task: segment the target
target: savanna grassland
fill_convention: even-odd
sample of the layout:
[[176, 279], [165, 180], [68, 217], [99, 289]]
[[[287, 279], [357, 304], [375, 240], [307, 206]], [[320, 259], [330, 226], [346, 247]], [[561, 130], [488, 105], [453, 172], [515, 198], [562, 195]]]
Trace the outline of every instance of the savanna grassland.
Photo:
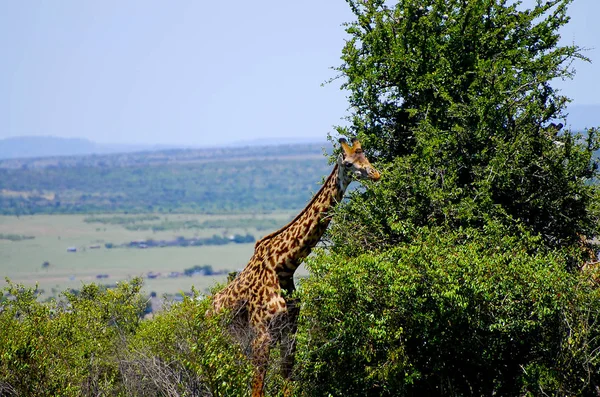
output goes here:
[[305, 144], [261, 147], [174, 150], [121, 154], [0, 160], [0, 215], [120, 213], [218, 213], [222, 214], [241, 213], [257, 213], [301, 209], [319, 187], [320, 180], [331, 172], [321, 144]]
[[[255, 240], [284, 224], [294, 215], [290, 211], [270, 214], [256, 215], [196, 215], [192, 214], [150, 215], [54, 215], [0, 216], [0, 262], [3, 275], [13, 281], [30, 285], [38, 283], [45, 297], [53, 296], [66, 289], [79, 289], [83, 283], [97, 282], [103, 284], [111, 284], [136, 277], [144, 277], [144, 291], [173, 294], [183, 291], [190, 291], [192, 284], [200, 291], [226, 279], [227, 272], [242, 269], [252, 254], [254, 245], [252, 241], [237, 243], [230, 240], [232, 236], [252, 236]], [[191, 239], [210, 239], [215, 235], [225, 239], [217, 244], [187, 245], [176, 244], [176, 240]], [[210, 266], [215, 274], [197, 274], [191, 277], [183, 275], [184, 270], [196, 266]], [[150, 247], [142, 242], [163, 241], [163, 246]], [[166, 242], [172, 242], [172, 246], [167, 246]]]
[[[252, 254], [254, 241], [283, 225], [306, 204], [330, 169], [320, 144], [261, 147], [174, 150], [121, 154], [0, 160], [0, 273], [14, 281], [32, 285], [38, 283], [45, 296], [52, 296], [66, 288], [80, 289], [82, 283], [95, 282], [109, 285], [138, 276], [144, 277], [144, 291], [159, 294], [189, 291], [192, 284], [202, 291], [227, 277], [225, 273], [243, 268]], [[195, 267], [210, 267], [210, 274], [183, 277], [176, 274]]]

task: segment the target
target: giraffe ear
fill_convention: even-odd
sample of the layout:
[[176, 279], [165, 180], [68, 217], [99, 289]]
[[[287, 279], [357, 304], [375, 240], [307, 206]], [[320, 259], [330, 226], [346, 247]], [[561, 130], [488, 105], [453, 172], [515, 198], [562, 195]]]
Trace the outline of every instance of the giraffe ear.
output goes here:
[[360, 149], [361, 151], [362, 149], [361, 144], [356, 137], [353, 137], [351, 140], [351, 141], [353, 145], [353, 150], [355, 151]]
[[341, 145], [343, 151], [345, 156], [353, 154], [352, 153], [352, 150], [348, 144], [346, 139], [344, 138], [340, 138], [339, 141]]

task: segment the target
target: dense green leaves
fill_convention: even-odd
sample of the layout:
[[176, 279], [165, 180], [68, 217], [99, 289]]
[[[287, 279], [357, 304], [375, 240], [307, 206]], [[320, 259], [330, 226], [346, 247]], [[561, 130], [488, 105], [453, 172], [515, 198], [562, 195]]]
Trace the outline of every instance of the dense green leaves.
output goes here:
[[136, 279], [129, 283], [123, 283], [114, 289], [102, 289], [95, 285], [85, 285], [79, 294], [66, 293], [63, 301], [54, 301], [47, 303], [38, 303], [36, 289], [10, 284], [5, 288], [0, 306], [0, 395], [32, 395], [41, 396], [60, 395], [69, 396], [109, 394], [116, 394], [121, 390], [119, 363], [125, 339], [136, 330], [147, 302], [139, 295], [142, 280]]
[[402, 0], [391, 6], [387, 1], [348, 1], [357, 19], [347, 27], [350, 38], [343, 50], [343, 63], [338, 69], [345, 80], [344, 87], [350, 91], [351, 125], [339, 132], [349, 135], [357, 135], [385, 172], [383, 186], [375, 192], [355, 197], [343, 216], [352, 218], [357, 226], [344, 231], [336, 243], [361, 239], [363, 231], [371, 244], [388, 246], [405, 239], [407, 227], [442, 225], [449, 227], [483, 227], [489, 218], [500, 220], [507, 226], [518, 224], [543, 237], [546, 246], [561, 247], [577, 244], [581, 235], [592, 237], [598, 233], [597, 186], [589, 183], [595, 179], [597, 166], [592, 155], [599, 146], [597, 130], [592, 129], [580, 135], [562, 128], [567, 98], [551, 87], [553, 79], [573, 77], [571, 63], [576, 59], [584, 59], [577, 46], [558, 46], [558, 29], [569, 21], [565, 11], [571, 0], [558, 0], [542, 3], [529, 10], [505, 0], [479, 1]]
[[600, 319], [599, 292], [587, 277], [565, 271], [566, 256], [560, 253], [539, 251], [539, 240], [524, 233], [522, 237], [510, 237], [502, 227], [489, 228], [484, 232], [469, 228], [451, 233], [439, 229], [421, 229], [413, 241], [377, 255], [363, 255], [353, 259], [338, 255], [319, 255], [308, 263], [313, 276], [302, 284], [304, 302], [300, 332], [300, 375], [303, 390], [309, 395], [361, 396], [436, 395], [518, 395], [544, 393], [555, 395], [579, 395], [593, 392], [600, 379], [598, 375], [600, 335], [593, 325]]

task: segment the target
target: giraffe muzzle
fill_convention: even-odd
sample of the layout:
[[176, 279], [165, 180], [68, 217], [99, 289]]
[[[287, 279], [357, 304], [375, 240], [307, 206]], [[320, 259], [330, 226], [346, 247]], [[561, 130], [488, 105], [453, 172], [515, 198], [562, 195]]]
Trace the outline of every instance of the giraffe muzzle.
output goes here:
[[376, 181], [380, 180], [381, 176], [381, 174], [377, 170], [373, 168], [369, 168], [367, 172], [368, 172], [368, 178], [371, 180], [376, 182]]

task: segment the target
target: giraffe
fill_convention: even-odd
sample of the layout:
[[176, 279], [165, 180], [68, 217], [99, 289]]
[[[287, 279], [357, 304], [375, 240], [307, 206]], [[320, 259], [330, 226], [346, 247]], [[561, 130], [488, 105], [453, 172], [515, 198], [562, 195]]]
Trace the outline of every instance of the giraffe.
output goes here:
[[332, 172], [320, 189], [307, 205], [289, 224], [257, 241], [253, 255], [247, 265], [235, 279], [213, 297], [211, 313], [217, 313], [225, 308], [236, 314], [238, 323], [252, 332], [251, 359], [254, 369], [252, 384], [252, 397], [264, 397], [264, 380], [267, 368], [270, 346], [276, 342], [280, 342], [282, 360], [281, 373], [286, 380], [290, 379], [294, 360], [295, 346], [294, 335], [297, 329], [297, 320], [299, 312], [299, 302], [292, 297], [295, 290], [293, 276], [301, 261], [307, 256], [323, 235], [331, 219], [328, 213], [342, 198], [347, 187], [353, 179], [368, 179], [375, 181], [380, 180], [380, 174], [370, 163], [363, 151], [360, 143], [355, 137], [351, 140], [352, 146], [348, 145], [346, 139], [340, 137], [342, 151]]

